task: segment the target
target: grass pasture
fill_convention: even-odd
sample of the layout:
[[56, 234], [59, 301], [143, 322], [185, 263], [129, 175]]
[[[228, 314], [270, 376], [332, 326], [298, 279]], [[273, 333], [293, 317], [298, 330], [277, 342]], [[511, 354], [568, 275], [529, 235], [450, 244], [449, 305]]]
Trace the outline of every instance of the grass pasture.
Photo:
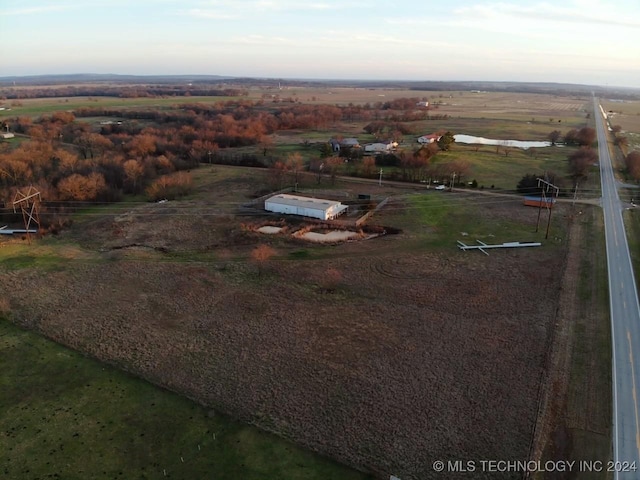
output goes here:
[[3, 366], [0, 379], [0, 476], [7, 480], [20, 480], [29, 478], [100, 479], [126, 478], [255, 479], [274, 478], [307, 480], [318, 479], [365, 479], [363, 475], [306, 451], [284, 440], [232, 420], [225, 416], [56, 344], [33, 333], [20, 329], [0, 318], [0, 360]]
[[207, 96], [151, 98], [135, 98], [103, 97], [95, 96], [93, 97], [66, 97], [23, 99], [8, 102], [10, 110], [0, 111], [0, 120], [4, 117], [29, 116], [34, 117], [59, 111], [70, 111], [83, 108], [166, 108], [188, 103], [214, 103], [226, 101], [238, 98], [239, 97]]
[[[414, 195], [397, 194], [375, 218], [376, 223], [403, 229], [401, 234], [325, 247], [283, 237], [265, 236], [241, 227], [241, 223], [264, 222], [269, 217], [195, 216], [208, 201], [213, 205], [224, 181], [235, 194], [248, 196], [254, 188], [242, 177], [248, 169], [228, 169], [216, 187], [217, 166], [198, 172], [197, 184], [213, 187], [197, 188], [193, 198], [161, 204], [132, 205], [126, 213], [79, 222], [57, 238], [58, 245], [87, 252], [46, 273], [37, 263], [0, 267], [0, 287], [8, 293], [15, 321], [93, 356], [350, 465], [401, 478], [437, 479], [430, 466], [438, 458], [526, 458], [536, 417], [536, 401], [548, 332], [553, 320], [559, 279], [548, 266], [560, 263], [565, 251], [562, 208], [554, 218], [553, 237], [543, 248], [492, 252], [490, 256], [457, 250], [456, 240], [510, 241], [543, 239], [544, 232], [534, 233], [536, 213], [516, 199], [432, 191]], [[249, 257], [251, 250], [263, 242], [272, 245], [277, 254], [259, 274]], [[328, 268], [340, 273], [330, 294], [324, 286]], [[361, 185], [352, 186], [352, 195], [391, 187]], [[181, 464], [170, 469], [183, 468], [180, 458], [158, 446], [159, 456]], [[191, 445], [206, 445], [199, 430], [187, 435]], [[11, 256], [27, 255], [27, 245], [13, 247]], [[148, 215], [149, 208], [164, 210], [164, 215]], [[298, 478], [287, 473], [266, 478]], [[250, 445], [246, 455], [258, 455]], [[90, 386], [106, 387], [95, 379]], [[541, 288], [530, 291], [531, 281]], [[108, 424], [103, 430], [116, 434]]]
[[484, 146], [477, 149], [473, 146], [468, 146], [461, 144], [457, 144], [448, 152], [441, 152], [434, 159], [433, 165], [461, 159], [469, 162], [471, 166], [470, 171], [463, 180], [468, 181], [476, 180], [479, 186], [488, 188], [492, 185], [499, 189], [510, 190], [515, 190], [518, 182], [526, 174], [541, 174], [546, 171], [551, 171], [563, 174], [566, 170], [567, 156], [570, 149], [556, 147], [524, 149], [509, 148], [508, 156], [504, 154], [504, 147], [499, 147], [499, 153], [496, 147]]
[[613, 112], [610, 115], [610, 121], [612, 125], [620, 125], [625, 134], [631, 134], [640, 135], [640, 100], [632, 100], [616, 101], [609, 99], [601, 99], [601, 103], [606, 112]]

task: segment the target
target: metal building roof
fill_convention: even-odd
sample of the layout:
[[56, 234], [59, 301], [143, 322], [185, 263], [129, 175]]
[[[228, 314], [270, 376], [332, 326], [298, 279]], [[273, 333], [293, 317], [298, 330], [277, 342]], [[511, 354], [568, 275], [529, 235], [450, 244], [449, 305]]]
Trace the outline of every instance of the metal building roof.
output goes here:
[[299, 207], [326, 211], [332, 207], [341, 205], [341, 203], [337, 201], [299, 196], [284, 194], [279, 194], [271, 197], [264, 202], [275, 203]]

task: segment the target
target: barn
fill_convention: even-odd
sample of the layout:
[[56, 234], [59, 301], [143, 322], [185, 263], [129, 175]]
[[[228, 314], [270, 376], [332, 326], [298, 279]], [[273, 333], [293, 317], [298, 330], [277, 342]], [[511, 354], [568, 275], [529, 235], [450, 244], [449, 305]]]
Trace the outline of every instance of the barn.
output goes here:
[[279, 194], [271, 197], [265, 201], [265, 210], [278, 213], [297, 215], [325, 220], [334, 219], [346, 211], [348, 207], [336, 201], [285, 194]]

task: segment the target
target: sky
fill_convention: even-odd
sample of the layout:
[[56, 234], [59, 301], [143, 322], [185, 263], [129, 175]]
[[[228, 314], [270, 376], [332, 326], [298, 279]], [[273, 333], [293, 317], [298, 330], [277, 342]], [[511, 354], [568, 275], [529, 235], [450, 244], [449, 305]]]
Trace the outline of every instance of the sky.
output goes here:
[[322, 79], [563, 82], [592, 85], [640, 87], [640, 0], [489, 1], [447, 0], [438, 1], [273, 0], [0, 0], [0, 76], [87, 73], [103, 73], [149, 75], [187, 75], [204, 74], [261, 78]]

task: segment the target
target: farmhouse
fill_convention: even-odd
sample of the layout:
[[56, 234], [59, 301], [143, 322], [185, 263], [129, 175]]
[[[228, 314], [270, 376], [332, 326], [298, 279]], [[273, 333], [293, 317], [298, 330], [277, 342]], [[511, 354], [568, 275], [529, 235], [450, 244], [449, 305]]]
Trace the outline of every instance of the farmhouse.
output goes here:
[[427, 101], [420, 101], [416, 103], [417, 108], [418, 107], [427, 107], [429, 106], [429, 102]]
[[271, 197], [265, 201], [265, 210], [280, 213], [298, 215], [325, 220], [336, 218], [347, 210], [347, 206], [335, 201], [284, 194], [279, 194]]
[[431, 133], [433, 134], [424, 135], [418, 138], [417, 142], [421, 144], [430, 144], [436, 142], [440, 139], [441, 135], [435, 133]]

